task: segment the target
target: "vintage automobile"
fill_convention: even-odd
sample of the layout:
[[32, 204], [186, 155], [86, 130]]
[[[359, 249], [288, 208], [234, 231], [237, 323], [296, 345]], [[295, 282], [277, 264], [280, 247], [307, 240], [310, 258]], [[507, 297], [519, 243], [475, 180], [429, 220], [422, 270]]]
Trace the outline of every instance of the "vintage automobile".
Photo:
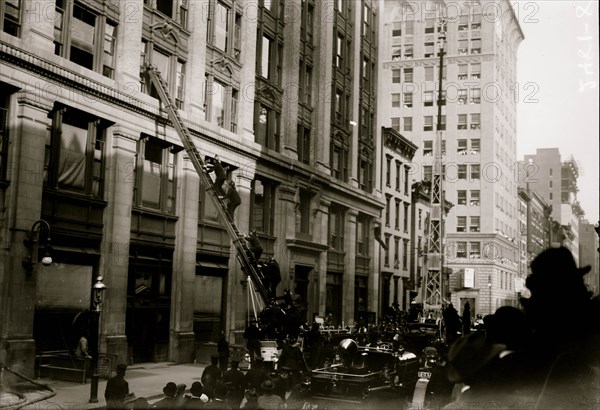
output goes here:
[[417, 378], [419, 366], [418, 358], [414, 353], [405, 351], [401, 348], [394, 351], [391, 344], [384, 344], [377, 347], [358, 346], [353, 339], [344, 339], [339, 343], [335, 362], [322, 368], [312, 370], [309, 385], [310, 392], [313, 398], [321, 398], [360, 403], [381, 392], [391, 392], [399, 398], [404, 394], [412, 394]]

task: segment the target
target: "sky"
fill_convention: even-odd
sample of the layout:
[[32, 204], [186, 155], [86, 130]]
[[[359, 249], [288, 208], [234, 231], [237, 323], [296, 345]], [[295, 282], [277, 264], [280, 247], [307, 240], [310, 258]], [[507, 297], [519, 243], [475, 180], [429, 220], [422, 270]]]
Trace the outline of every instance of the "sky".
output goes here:
[[520, 160], [527, 154], [535, 154], [536, 148], [559, 148], [562, 161], [573, 156], [579, 166], [578, 192], [577, 197], [589, 222], [596, 224], [600, 218], [599, 181], [599, 92], [600, 86], [598, 57], [599, 53], [598, 34], [599, 30], [598, 11], [598, 1], [567, 1], [546, 0], [542, 1], [511, 1], [525, 37], [518, 50], [517, 73], [517, 87], [519, 91], [517, 107], [517, 155]]

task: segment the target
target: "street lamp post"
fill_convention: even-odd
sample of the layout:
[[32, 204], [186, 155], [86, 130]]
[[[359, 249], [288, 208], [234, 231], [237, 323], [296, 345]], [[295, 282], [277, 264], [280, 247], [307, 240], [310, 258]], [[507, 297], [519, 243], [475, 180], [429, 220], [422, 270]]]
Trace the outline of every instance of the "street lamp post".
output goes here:
[[443, 70], [446, 36], [446, 20], [442, 17], [439, 21], [438, 45], [440, 66], [439, 64], [438, 92], [437, 101], [436, 154], [435, 162], [434, 166], [439, 166], [440, 215], [439, 214], [440, 222], [439, 228], [440, 240], [440, 273], [439, 277], [440, 295], [440, 308], [443, 312], [444, 300], [446, 295], [445, 288], [447, 285], [445, 280], [444, 263], [445, 244], [444, 231], [444, 213], [445, 209], [444, 180], [445, 177], [443, 163], [442, 143], [443, 137], [442, 133], [443, 129], [442, 127], [443, 81]]
[[90, 333], [93, 337], [92, 352], [91, 369], [92, 375], [91, 379], [90, 396], [89, 403], [98, 403], [98, 371], [99, 339], [99, 320], [103, 302], [104, 292], [107, 288], [103, 281], [103, 276], [98, 276], [95, 283], [92, 287], [91, 314], [91, 324], [92, 330]]

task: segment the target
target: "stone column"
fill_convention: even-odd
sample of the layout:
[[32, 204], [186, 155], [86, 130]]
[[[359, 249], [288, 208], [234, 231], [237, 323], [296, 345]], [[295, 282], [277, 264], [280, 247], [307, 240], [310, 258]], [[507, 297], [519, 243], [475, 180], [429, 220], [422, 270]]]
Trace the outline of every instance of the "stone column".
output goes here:
[[[274, 231], [274, 235], [278, 238], [296, 238], [296, 233], [297, 199], [296, 195], [298, 188], [293, 185], [285, 185], [281, 184], [278, 190], [278, 200], [275, 206], [275, 218], [276, 224]], [[291, 276], [295, 271], [295, 265], [293, 261], [293, 252], [289, 250], [284, 241], [279, 241], [279, 245], [275, 250], [275, 258], [278, 262], [280, 266], [282, 283], [279, 285], [280, 289], [291, 286]]]
[[184, 155], [178, 193], [178, 213], [179, 217], [176, 229], [176, 237], [173, 266], [171, 304], [169, 360], [176, 363], [188, 363], [193, 362], [195, 336], [193, 330], [194, 303], [190, 303], [194, 298], [196, 263], [196, 254], [198, 231], [199, 177], [187, 155]]
[[371, 257], [369, 270], [372, 274], [369, 275], [368, 284], [368, 307], [369, 311], [379, 313], [380, 299], [380, 272], [381, 268], [379, 263], [380, 259], [381, 246], [374, 238], [374, 233], [373, 229], [376, 224], [374, 219], [371, 219], [368, 227], [370, 234], [368, 235], [370, 244], [367, 244]]
[[37, 56], [46, 54], [50, 51], [52, 53], [54, 49], [54, 33], [55, 11], [55, 0], [28, 0], [21, 2], [21, 6], [24, 10], [22, 15], [21, 38], [26, 45], [22, 48], [35, 53]]
[[241, 51], [240, 62], [243, 68], [240, 73], [240, 81], [241, 87], [238, 107], [239, 125], [239, 129], [238, 133], [242, 138], [248, 142], [254, 142], [254, 112], [255, 90], [256, 44], [257, 38], [258, 0], [242, 0], [242, 6], [243, 12], [241, 32]]
[[134, 96], [140, 92], [140, 63], [142, 32], [143, 13], [144, 7], [143, 0], [129, 0], [126, 2], [122, 2], [119, 18], [117, 33], [115, 64], [115, 80], [120, 86], [121, 90], [129, 95]]
[[126, 327], [126, 318], [131, 214], [133, 197], [136, 145], [140, 133], [124, 126], [116, 125], [107, 130], [113, 135], [107, 135], [106, 194], [107, 206], [104, 212], [105, 220], [102, 246], [102, 255], [99, 265], [99, 271], [102, 276], [107, 287], [104, 297], [104, 306], [101, 318], [100, 339], [106, 353], [116, 353], [120, 363], [129, 363], [128, 356], [128, 346], [125, 333]]
[[186, 64], [186, 83], [185, 88], [188, 119], [194, 122], [198, 122], [205, 119], [205, 98], [204, 91], [207, 42], [208, 6], [208, 0], [203, 1], [189, 1], [188, 27], [193, 28], [189, 40], [189, 50], [194, 50], [188, 54], [188, 60]]
[[[242, 335], [234, 331], [245, 330], [245, 319], [247, 312], [246, 299], [247, 301], [247, 285], [241, 285], [245, 279], [245, 275], [237, 258], [237, 249], [232, 243], [228, 274], [224, 281], [223, 285], [227, 290], [223, 312], [226, 316], [225, 330], [229, 343], [242, 343]], [[231, 177], [236, 181], [237, 190], [241, 198], [241, 205], [235, 210], [234, 219], [240, 232], [245, 233], [249, 232], [251, 185], [253, 176], [247, 174], [239, 173]]]
[[11, 138], [13, 142], [9, 150], [10, 157], [8, 173], [10, 184], [7, 188], [5, 198], [6, 214], [6, 229], [2, 231], [4, 247], [8, 246], [8, 258], [3, 258], [0, 273], [0, 284], [2, 291], [0, 299], [0, 364], [30, 377], [34, 376], [35, 344], [33, 334], [36, 293], [37, 271], [39, 264], [35, 264], [32, 272], [27, 273], [22, 266], [22, 260], [30, 254], [23, 242], [35, 222], [40, 219], [41, 212], [45, 143], [45, 139], [50, 121], [47, 116], [52, 106], [32, 92], [21, 91], [16, 94], [11, 107], [15, 108], [14, 125], [11, 129]]
[[[310, 321], [313, 313], [319, 313], [324, 315], [326, 310], [326, 295], [327, 273], [327, 250], [324, 250], [320, 255], [315, 269], [318, 273], [318, 278], [317, 282], [318, 290], [318, 299], [313, 305], [309, 307], [308, 318]], [[314, 232], [313, 237], [314, 241], [326, 246], [329, 240], [329, 210], [331, 205], [331, 201], [321, 198], [319, 202], [319, 206], [317, 216], [317, 220], [314, 226], [319, 228], [318, 232]]]
[[[314, 127], [314, 136], [319, 135], [315, 142], [315, 156], [317, 169], [328, 174], [330, 173], [331, 112], [332, 92], [332, 56], [334, 45], [333, 27], [335, 11], [333, 1], [315, 1], [314, 19], [317, 23], [314, 33], [314, 41], [321, 46], [315, 48], [313, 74], [313, 95], [317, 101], [313, 104], [316, 108]], [[329, 79], [329, 81], [318, 81], [321, 79]]]
[[345, 270], [343, 280], [343, 286], [342, 309], [344, 317], [341, 319], [351, 326], [354, 322], [355, 274], [355, 269], [356, 263], [355, 259], [356, 255], [356, 227], [358, 212], [353, 210], [349, 210], [346, 215], [346, 221], [344, 235], [344, 249], [346, 250], [345, 261]]

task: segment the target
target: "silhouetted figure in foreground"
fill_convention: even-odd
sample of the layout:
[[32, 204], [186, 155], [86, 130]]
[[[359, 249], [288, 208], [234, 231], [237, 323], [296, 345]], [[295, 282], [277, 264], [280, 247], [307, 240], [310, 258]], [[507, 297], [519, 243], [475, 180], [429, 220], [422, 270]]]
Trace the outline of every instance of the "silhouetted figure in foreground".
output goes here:
[[124, 380], [125, 372], [126, 374], [127, 364], [118, 364], [116, 370], [117, 374], [109, 379], [108, 379], [104, 395], [107, 405], [107, 410], [113, 410], [124, 409], [125, 407], [124, 401], [129, 393], [129, 387], [128, 382]]
[[463, 309], [462, 322], [463, 331], [463, 335], [466, 335], [470, 333], [471, 325], [471, 313], [470, 306], [469, 302], [466, 302]]

